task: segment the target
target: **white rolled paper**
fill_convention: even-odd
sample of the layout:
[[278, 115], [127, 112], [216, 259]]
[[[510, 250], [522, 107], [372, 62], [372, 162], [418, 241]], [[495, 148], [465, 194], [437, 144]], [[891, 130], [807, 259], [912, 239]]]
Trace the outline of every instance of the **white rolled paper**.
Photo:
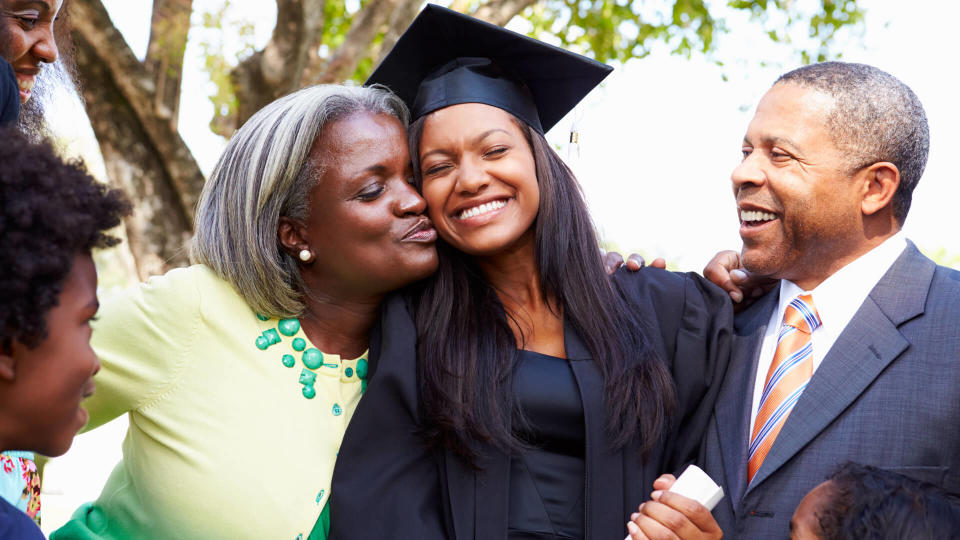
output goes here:
[[670, 491], [694, 500], [698, 502], [711, 511], [724, 496], [723, 489], [719, 486], [701, 469], [694, 465], [690, 465], [680, 476], [669, 490]]

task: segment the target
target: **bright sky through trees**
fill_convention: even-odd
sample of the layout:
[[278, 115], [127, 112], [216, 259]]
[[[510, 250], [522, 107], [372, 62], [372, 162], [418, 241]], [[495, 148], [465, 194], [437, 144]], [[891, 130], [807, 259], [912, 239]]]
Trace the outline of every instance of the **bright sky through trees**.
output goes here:
[[[728, 176], [740, 158], [740, 142], [757, 102], [779, 74], [800, 64], [791, 47], [776, 45], [744, 14], [729, 10], [724, 14], [731, 33], [719, 36], [714, 58], [670, 56], [662, 43], [651, 56], [619, 65], [613, 75], [578, 108], [547, 135], [566, 158], [568, 133], [575, 118], [580, 134], [579, 156], [569, 159], [585, 189], [604, 241], [625, 250], [640, 250], [648, 256], [663, 256], [680, 269], [697, 270], [719, 249], [738, 249], [737, 221]], [[952, 22], [960, 18], [960, 3], [925, 0], [906, 4], [892, 0], [866, 0], [861, 3], [867, 11], [864, 35], [840, 34], [834, 46], [845, 60], [869, 63], [900, 77], [918, 94], [926, 109], [931, 125], [931, 155], [906, 224], [907, 235], [930, 254], [944, 247], [949, 254], [960, 255], [960, 213], [953, 208], [960, 197], [957, 174], [948, 169], [949, 156], [960, 144], [960, 105], [956, 97], [951, 54], [956, 49]], [[226, 141], [208, 130], [213, 107], [206, 97], [215, 91], [205, 74], [198, 36], [192, 34], [186, 55], [179, 129], [205, 173], [210, 171]], [[106, 0], [105, 5], [135, 52], [144, 55], [149, 31], [150, 3]], [[258, 47], [268, 40], [276, 16], [270, 3], [233, 1], [231, 20], [253, 22], [253, 40]], [[216, 9], [223, 0], [195, 0], [195, 14]], [[226, 51], [240, 49], [230, 32], [222, 32]], [[192, 32], [211, 32], [196, 26]]]
[[[729, 62], [722, 69], [699, 57], [654, 55], [619, 68], [583, 109], [581, 158], [575, 165], [605, 239], [624, 249], [641, 249], [649, 256], [663, 256], [683, 270], [700, 270], [717, 249], [739, 249], [738, 225], [729, 177], [740, 158], [740, 143], [757, 103], [778, 75], [799, 65], [784, 49], [773, 46], [744, 21], [728, 20], [733, 31], [718, 43], [718, 55]], [[931, 130], [931, 151], [926, 171], [916, 191], [905, 229], [906, 235], [932, 256], [942, 247], [955, 256], [960, 255], [960, 211], [960, 178], [949, 160], [960, 144], [960, 100], [956, 91], [954, 22], [960, 14], [960, 4], [929, 1], [910, 3], [874, 0], [863, 3], [867, 11], [865, 35], [838, 40], [836, 47], [846, 60], [871, 64], [894, 74], [913, 89], [925, 107]], [[570, 125], [562, 123], [550, 137], [557, 142], [567, 137], [560, 129]], [[945, 260], [957, 267], [958, 260]], [[730, 82], [720, 79], [725, 72]]]

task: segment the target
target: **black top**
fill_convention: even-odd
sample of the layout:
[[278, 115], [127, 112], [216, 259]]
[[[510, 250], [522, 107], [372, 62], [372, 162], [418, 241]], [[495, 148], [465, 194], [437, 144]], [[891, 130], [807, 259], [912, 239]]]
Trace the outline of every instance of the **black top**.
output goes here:
[[410, 109], [413, 121], [443, 107], [464, 103], [482, 103], [501, 108], [519, 118], [542, 134], [553, 126], [612, 71], [611, 67], [588, 58], [436, 5], [428, 4], [399, 39], [365, 84], [383, 84], [402, 98]]
[[514, 433], [530, 447], [511, 459], [508, 522], [509, 540], [582, 538], [584, 523], [584, 456], [585, 432], [582, 401], [573, 372], [566, 359], [520, 350], [513, 372], [512, 387], [522, 419], [514, 421]]
[[16, 121], [18, 117], [20, 104], [19, 86], [13, 69], [5, 59], [0, 58], [0, 127]]
[[[370, 341], [370, 384], [347, 429], [334, 472], [331, 494], [331, 538], [335, 540], [368, 539], [456, 539], [507, 540], [510, 520], [510, 491], [515, 471], [510, 456], [492, 447], [478, 449], [482, 454], [475, 469], [449, 450], [428, 448], [421, 438], [417, 394], [416, 331], [410, 301], [400, 294], [388, 298]], [[565, 325], [564, 342], [568, 363], [582, 401], [584, 438], [583, 538], [591, 540], [621, 539], [627, 534], [625, 523], [641, 502], [647, 500], [654, 480], [663, 472], [675, 472], [696, 457], [729, 357], [733, 315], [728, 295], [696, 274], [680, 274], [647, 268], [635, 273], [618, 272], [613, 278], [616, 289], [648, 330], [649, 342], [666, 364], [675, 381], [678, 404], [670, 429], [652, 451], [642, 457], [637, 442], [615, 449], [609, 443], [604, 398], [604, 380], [582, 339], [570, 325]]]
[[0, 539], [7, 540], [45, 540], [41, 531], [29, 516], [12, 505], [0, 497]]

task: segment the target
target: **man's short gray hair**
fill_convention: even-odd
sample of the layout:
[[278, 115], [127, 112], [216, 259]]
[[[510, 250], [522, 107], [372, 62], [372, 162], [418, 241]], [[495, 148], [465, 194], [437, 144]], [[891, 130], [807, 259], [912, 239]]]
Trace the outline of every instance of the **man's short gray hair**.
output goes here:
[[900, 174], [900, 183], [893, 200], [894, 214], [899, 223], [903, 223], [911, 206], [912, 193], [923, 173], [929, 152], [929, 130], [926, 116], [920, 101], [910, 88], [895, 77], [875, 67], [863, 64], [840, 62], [823, 62], [802, 67], [782, 75], [775, 84], [789, 83], [818, 90], [832, 97], [835, 104], [829, 118], [829, 128], [838, 147], [848, 155], [848, 169], [850, 173], [878, 162], [890, 162], [898, 167]]
[[234, 135], [205, 184], [197, 208], [191, 258], [194, 263], [205, 264], [234, 287], [257, 313], [277, 317], [297, 317], [303, 313], [305, 288], [298, 260], [284, 251], [278, 240], [278, 223], [282, 215], [303, 223], [309, 214], [308, 193], [320, 175], [308, 158], [313, 143], [328, 124], [361, 112], [389, 115], [398, 118], [405, 128], [408, 122], [408, 113], [403, 101], [383, 87], [352, 87], [337, 85], [319, 85], [306, 88], [272, 102], [252, 116]]

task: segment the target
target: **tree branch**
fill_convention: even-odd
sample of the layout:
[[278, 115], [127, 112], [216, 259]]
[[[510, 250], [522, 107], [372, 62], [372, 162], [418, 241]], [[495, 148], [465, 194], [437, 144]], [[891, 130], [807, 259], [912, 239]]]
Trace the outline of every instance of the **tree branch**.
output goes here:
[[119, 90], [128, 101], [147, 134], [168, 167], [168, 172], [181, 199], [181, 209], [188, 217], [191, 224], [196, 203], [204, 182], [203, 176], [189, 150], [177, 132], [170, 129], [169, 123], [157, 116], [153, 105], [156, 93], [156, 87], [143, 65], [137, 59], [111, 21], [107, 12], [99, 0], [74, 0], [71, 5], [76, 15], [73, 20], [75, 31], [85, 38], [98, 58], [109, 71]]
[[324, 0], [277, 0], [278, 13], [277, 22], [271, 39], [263, 50], [263, 55], [260, 61], [265, 81], [269, 86], [285, 89], [299, 82], [299, 74], [305, 66], [309, 57], [309, 49], [319, 42], [324, 20]]
[[515, 16], [528, 7], [534, 4], [536, 0], [491, 0], [478, 7], [472, 16], [499, 26], [504, 26]]
[[374, 50], [371, 56], [375, 59], [374, 66], [378, 65], [383, 58], [393, 47], [398, 39], [415, 18], [419, 12], [421, 3], [415, 0], [411, 1], [408, 0], [401, 3], [393, 12], [387, 25], [387, 29], [381, 42], [378, 48]]
[[154, 81], [156, 89], [154, 105], [157, 116], [168, 119], [173, 130], [177, 130], [180, 93], [184, 55], [190, 24], [190, 18], [192, 10], [192, 0], [154, 0], [149, 43], [144, 65], [148, 74]]
[[[238, 102], [234, 130], [262, 107], [279, 97], [298, 89], [301, 85], [301, 75], [310, 58], [310, 51], [319, 42], [324, 22], [324, 12], [325, 0], [277, 0], [277, 22], [270, 40], [263, 50], [255, 53], [242, 61], [231, 71], [230, 76]], [[227, 137], [231, 133], [221, 133]]]
[[449, 5], [448, 8], [454, 11], [465, 13], [469, 10], [470, 6], [470, 0], [452, 0]]
[[82, 88], [85, 107], [101, 151], [110, 183], [123, 190], [134, 204], [134, 212], [124, 220], [129, 248], [134, 257], [140, 279], [163, 273], [171, 266], [179, 266], [188, 263], [185, 248], [190, 237], [191, 227], [165, 166], [128, 100], [124, 96], [109, 68], [83, 33], [75, 33], [73, 41], [76, 46], [75, 57], [84, 82]]
[[399, 5], [406, 3], [402, 0], [370, 0], [364, 9], [356, 14], [352, 24], [341, 45], [327, 62], [320, 67], [314, 65], [317, 75], [312, 77], [312, 82], [319, 83], [341, 82], [349, 78], [355, 71], [359, 62], [368, 56], [370, 44], [383, 27]]
[[124, 187], [135, 203], [135, 214], [127, 223], [127, 231], [141, 277], [166, 270], [171, 265], [186, 264], [185, 244], [192, 230], [194, 209], [204, 181], [203, 176], [185, 143], [171, 126], [170, 118], [158, 113], [156, 84], [145, 66], [138, 61], [99, 0], [72, 0], [73, 34], [77, 47], [77, 65], [85, 85], [83, 92], [86, 108], [102, 151], [112, 183]]

